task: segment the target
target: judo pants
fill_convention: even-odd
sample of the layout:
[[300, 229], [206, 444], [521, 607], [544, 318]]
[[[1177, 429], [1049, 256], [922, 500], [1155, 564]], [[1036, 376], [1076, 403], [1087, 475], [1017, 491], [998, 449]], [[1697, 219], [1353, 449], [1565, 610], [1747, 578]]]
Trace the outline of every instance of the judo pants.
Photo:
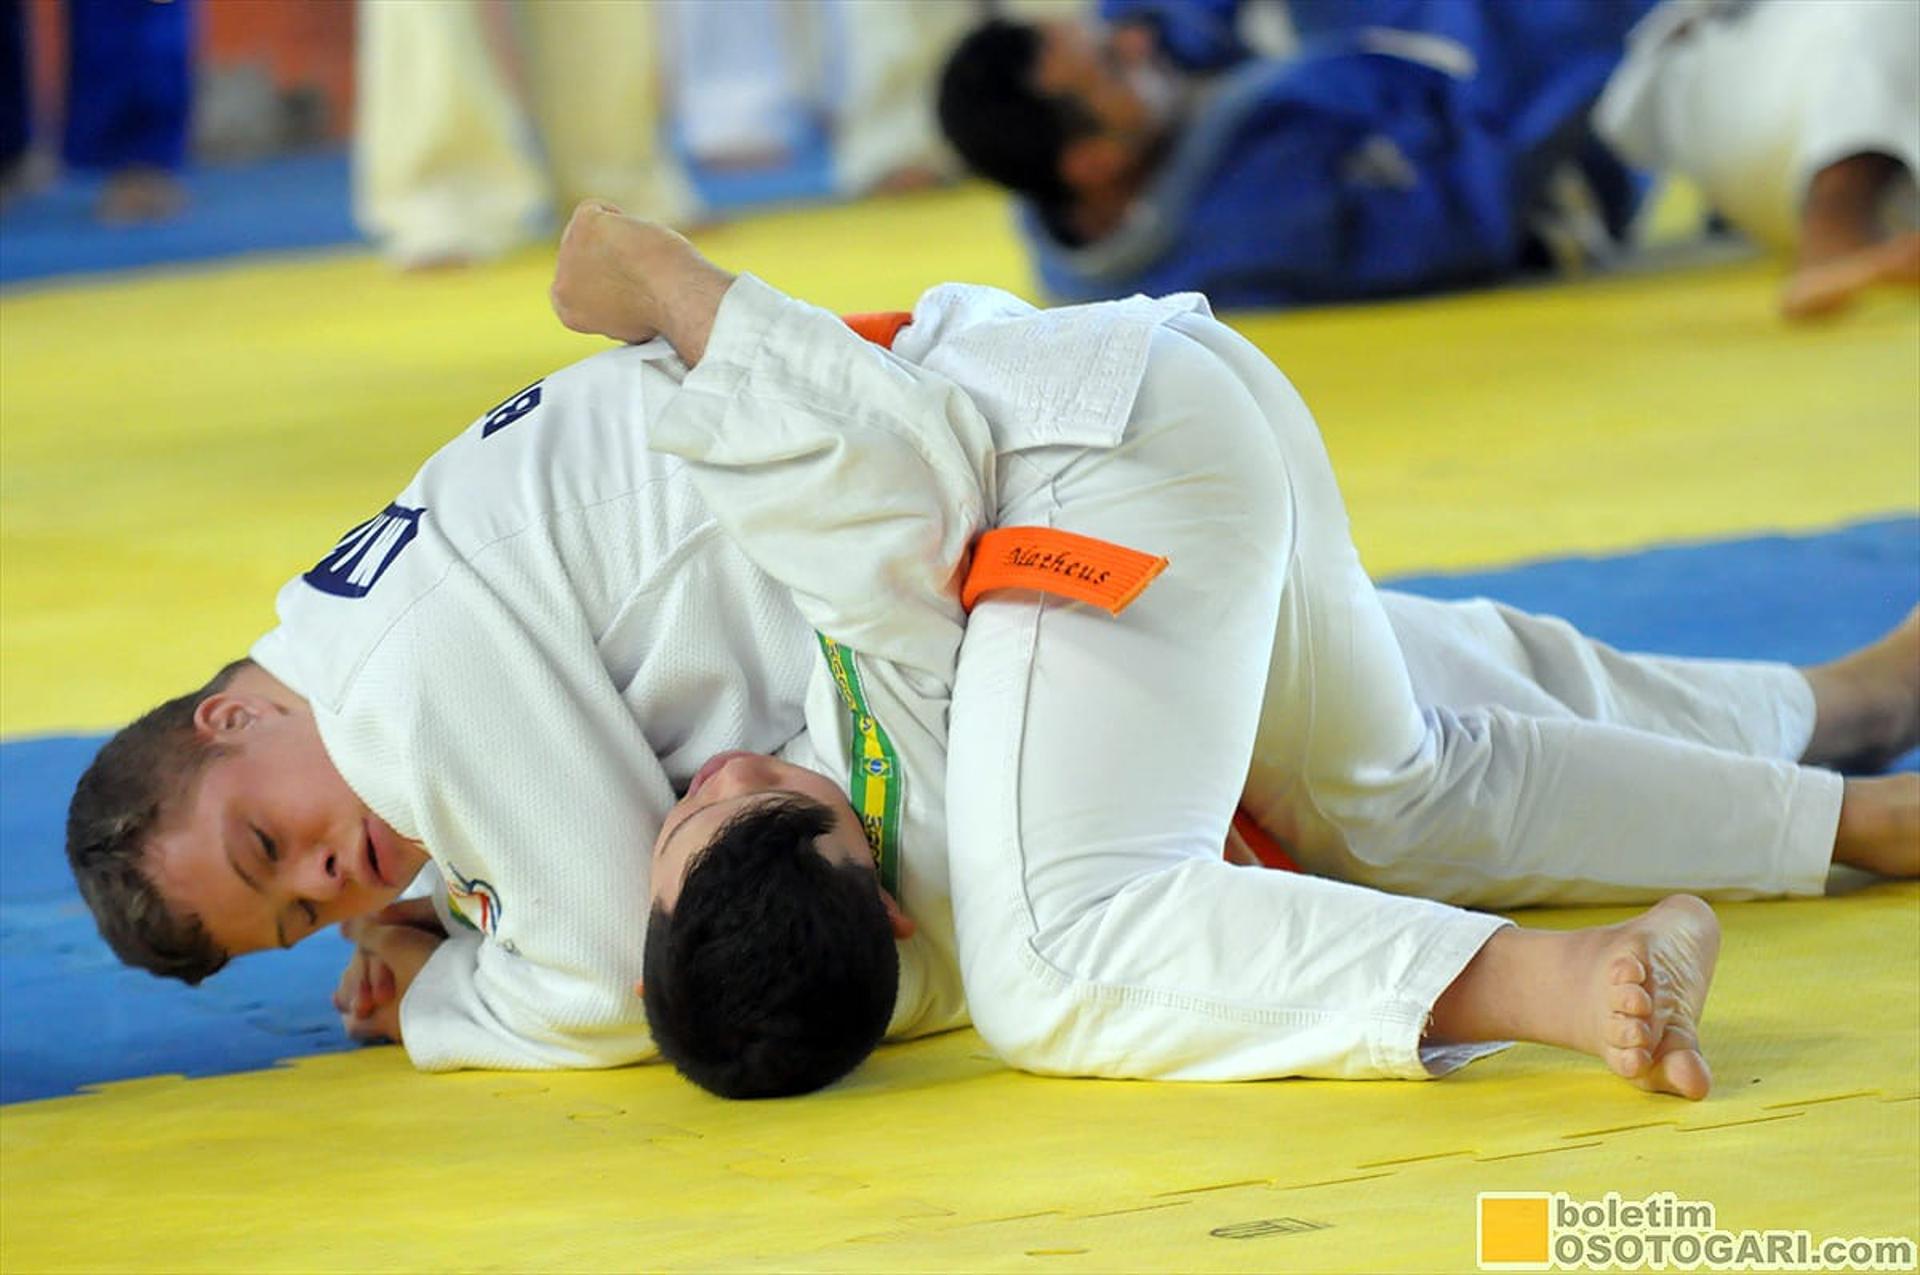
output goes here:
[[508, 11], [531, 111], [523, 109], [489, 32], [487, 9], [476, 0], [435, 0], [431, 3], [363, 3], [357, 11], [357, 107], [353, 148], [354, 212], [358, 225], [393, 261], [407, 266], [451, 257], [494, 257], [533, 237], [543, 216], [564, 220], [574, 202], [589, 195], [608, 198], [636, 214], [671, 222], [690, 217], [697, 203], [677, 160], [657, 133], [651, 4], [525, 2]]
[[[1047, 1074], [1210, 1080], [1289, 1076], [1426, 1078], [1499, 1046], [1424, 1046], [1430, 1007], [1504, 920], [1451, 905], [1623, 901], [1692, 888], [1735, 897], [1821, 889], [1842, 796], [1838, 776], [1793, 765], [1812, 732], [1813, 698], [1804, 678], [1787, 666], [1629, 657], [1584, 639], [1567, 626], [1484, 603], [1444, 604], [1378, 593], [1362, 569], [1318, 427], [1289, 383], [1258, 350], [1215, 321], [1189, 315], [1160, 331], [1122, 444], [1108, 451], [1041, 447], [1000, 458], [1000, 521], [1055, 527], [1167, 556], [1172, 565], [1120, 616], [1032, 592], [989, 595], [973, 609], [959, 662], [950, 725], [948, 808], [955, 919], [966, 990], [977, 1030], [1012, 1065]], [[1231, 865], [1220, 854], [1231, 814], [1241, 804], [1294, 843], [1309, 876]]]

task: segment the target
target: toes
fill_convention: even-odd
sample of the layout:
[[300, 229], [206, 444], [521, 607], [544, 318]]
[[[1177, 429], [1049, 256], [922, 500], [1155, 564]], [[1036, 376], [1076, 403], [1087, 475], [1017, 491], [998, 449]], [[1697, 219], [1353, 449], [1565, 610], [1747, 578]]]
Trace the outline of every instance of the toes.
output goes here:
[[1640, 983], [1617, 983], [1611, 986], [1609, 994], [1609, 1008], [1613, 1013], [1633, 1015], [1644, 1018], [1652, 1015], [1654, 1004], [1651, 994]]
[[1656, 1088], [1695, 1101], [1705, 1098], [1712, 1087], [1711, 1073], [1703, 1056], [1696, 1049], [1681, 1049], [1663, 1054], [1652, 1066], [1651, 1080]]
[[1663, 1031], [1658, 1045], [1653, 1046], [1653, 1057], [1657, 1063], [1670, 1054], [1691, 1054], [1699, 1059], [1699, 1035], [1689, 1023], [1673, 1022], [1667, 1024], [1667, 1031]]
[[1608, 1046], [1624, 1049], [1647, 1049], [1654, 1043], [1652, 1025], [1646, 1018], [1622, 1013], [1612, 1013], [1604, 1029], [1605, 1042]]
[[1653, 1065], [1651, 1052], [1644, 1048], [1617, 1048], [1609, 1046], [1603, 1050], [1603, 1059], [1611, 1071], [1624, 1078], [1634, 1079], [1645, 1075]]
[[1622, 953], [1612, 959], [1608, 966], [1608, 980], [1610, 984], [1636, 984], [1644, 982], [1647, 977], [1647, 969], [1643, 960], [1633, 953]]

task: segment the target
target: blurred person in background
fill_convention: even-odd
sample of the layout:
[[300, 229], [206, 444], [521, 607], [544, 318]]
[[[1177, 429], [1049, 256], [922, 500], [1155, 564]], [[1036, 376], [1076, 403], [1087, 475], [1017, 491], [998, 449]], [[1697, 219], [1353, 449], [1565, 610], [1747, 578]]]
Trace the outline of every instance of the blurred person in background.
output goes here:
[[1067, 301], [1198, 288], [1220, 305], [1287, 305], [1409, 293], [1499, 279], [1529, 266], [1580, 265], [1605, 256], [1631, 216], [1639, 186], [1589, 134], [1586, 115], [1622, 55], [1624, 35], [1651, 0], [1534, 0], [1526, 5], [1465, 0], [1311, 0], [1288, 7], [1300, 47], [1286, 59], [1258, 55], [1240, 35], [1238, 0], [1104, 0], [1100, 24], [1068, 17], [1034, 22], [992, 21], [963, 40], [943, 72], [938, 110], [945, 135], [974, 170], [1022, 195], [1021, 224], [1048, 293]]
[[587, 192], [607, 193], [661, 221], [684, 224], [698, 213], [697, 197], [659, 131], [655, 59], [655, 5], [584, 0], [529, 0], [508, 5], [481, 0], [363, 0], [358, 11], [358, 107], [353, 148], [354, 210], [357, 223], [391, 261], [412, 269], [494, 258], [543, 230], [555, 207], [566, 208]]
[[[185, 200], [178, 176], [185, 164], [193, 93], [191, 64], [197, 16], [195, 0], [66, 0], [67, 65], [61, 158], [69, 169], [105, 174], [95, 212], [100, 220], [112, 224], [157, 220], [177, 212]], [[0, 195], [11, 196], [28, 182], [31, 165], [31, 110], [25, 6], [16, 0], [0, 0], [0, 54], [6, 73], [0, 103]]]
[[25, 183], [30, 144], [30, 99], [24, 11], [20, 0], [0, 0], [0, 207], [17, 194]]
[[772, 170], [789, 167], [814, 127], [813, 87], [807, 79], [814, 26], [813, 4], [781, 0], [675, 0], [656, 9], [663, 27], [672, 126], [691, 161], [699, 168], [724, 171]]
[[1833, 0], [1819, 4], [1769, 0], [1667, 0], [1632, 33], [1629, 53], [1595, 110], [1596, 126], [1628, 161], [1650, 168], [1671, 168], [1698, 183], [1713, 208], [1751, 238], [1794, 258], [1780, 304], [1788, 317], [1808, 317], [1837, 311], [1874, 283], [1920, 286], [1920, 201], [1916, 201], [1916, 172], [1920, 172], [1920, 5], [1910, 0]]
[[[618, 0], [362, 0], [359, 10], [359, 105], [354, 146], [355, 220], [391, 261], [413, 269], [492, 258], [543, 231], [553, 211], [594, 190], [668, 224], [686, 225], [707, 215], [660, 118], [666, 106], [690, 162], [719, 171], [791, 168], [808, 140], [824, 130], [831, 142], [831, 189], [847, 197], [938, 183], [959, 169], [933, 121], [932, 86], [947, 48], [986, 11], [983, 0], [681, 0], [673, 4]], [[1054, 3], [1053, 12], [1074, 12], [1072, 3]]]
[[[820, 0], [676, 0], [658, 10], [667, 27], [673, 123], [693, 163], [706, 170], [767, 170], [791, 166], [817, 136], [826, 139], [831, 190], [842, 197], [931, 186], [956, 175], [960, 166], [938, 131], [933, 110], [934, 86], [948, 49], [990, 11], [986, 0]], [[1072, 0], [1053, 0], [1056, 15], [1073, 12]]]
[[[983, 16], [979, 0], [925, 0], [909, 5], [890, 0], [825, 0], [828, 106], [833, 128], [833, 170], [835, 190], [847, 197], [925, 187], [955, 176], [961, 167], [939, 131], [933, 108], [934, 89], [948, 50]], [[1070, 11], [1071, 2], [1054, 7]]]

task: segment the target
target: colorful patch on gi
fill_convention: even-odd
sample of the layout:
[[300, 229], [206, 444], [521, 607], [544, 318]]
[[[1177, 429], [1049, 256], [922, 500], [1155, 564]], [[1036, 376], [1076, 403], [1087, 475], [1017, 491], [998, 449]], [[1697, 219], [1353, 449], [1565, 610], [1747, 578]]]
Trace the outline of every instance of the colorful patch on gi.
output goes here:
[[364, 597], [417, 535], [419, 522], [426, 510], [391, 504], [379, 514], [357, 525], [339, 539], [334, 549], [301, 578], [319, 591], [343, 598]]
[[899, 896], [899, 836], [901, 820], [903, 778], [891, 739], [868, 709], [854, 652], [822, 634], [818, 638], [840, 696], [850, 715], [849, 790], [851, 803], [860, 818], [884, 888], [895, 897]]
[[438, 865], [448, 886], [448, 906], [453, 916], [468, 927], [490, 936], [495, 932], [503, 910], [499, 896], [494, 887], [483, 879], [465, 877], [452, 864], [443, 862]]

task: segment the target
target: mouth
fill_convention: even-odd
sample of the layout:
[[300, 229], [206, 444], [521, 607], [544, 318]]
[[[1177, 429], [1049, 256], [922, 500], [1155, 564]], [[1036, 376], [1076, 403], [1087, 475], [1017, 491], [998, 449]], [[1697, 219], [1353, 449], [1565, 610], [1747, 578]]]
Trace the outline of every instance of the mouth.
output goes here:
[[390, 886], [381, 865], [370, 820], [362, 824], [365, 844], [365, 861], [369, 877], [377, 884], [384, 887]]

